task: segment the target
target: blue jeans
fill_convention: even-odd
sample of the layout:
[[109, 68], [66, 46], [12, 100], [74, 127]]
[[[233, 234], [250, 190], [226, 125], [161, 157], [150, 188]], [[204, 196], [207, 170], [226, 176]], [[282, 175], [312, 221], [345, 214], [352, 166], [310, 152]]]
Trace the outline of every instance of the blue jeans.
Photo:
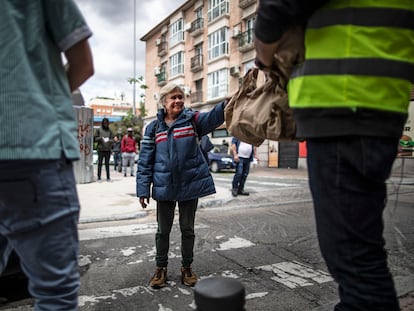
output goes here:
[[398, 138], [368, 137], [351, 136], [325, 139], [307, 139], [309, 182], [313, 198], [318, 237], [321, 251], [330, 272], [339, 285], [340, 302], [336, 305], [335, 310], [348, 311], [364, 310], [368, 311], [398, 311], [399, 307], [393, 280], [387, 265], [387, 254], [384, 246], [382, 214], [386, 203], [386, 186], [385, 182], [389, 175], [397, 152]]
[[[167, 267], [168, 263], [169, 241], [170, 234], [173, 223], [175, 211], [176, 201], [157, 201], [157, 219], [158, 227], [155, 240], [156, 240], [156, 261], [157, 267]], [[198, 199], [183, 201], [178, 201], [179, 213], [179, 224], [181, 232], [181, 242], [182, 266], [186, 267], [190, 267], [193, 261], [193, 251], [195, 239], [194, 227], [196, 210], [198, 203]]]
[[114, 152], [113, 156], [114, 162], [114, 170], [116, 171], [118, 167], [119, 166], [117, 165], [122, 166], [122, 160], [121, 153], [119, 152]]
[[236, 169], [234, 177], [233, 176], [232, 187], [233, 189], [237, 189], [239, 191], [243, 191], [247, 177], [249, 173], [251, 160], [248, 158], [244, 158], [240, 157], [238, 163], [236, 163]]
[[79, 205], [72, 163], [63, 158], [59, 160], [39, 161], [0, 161], [0, 273], [4, 268], [12, 247], [16, 252], [20, 259], [23, 271], [29, 279], [29, 291], [35, 300], [35, 310], [78, 310], [78, 293], [80, 285], [80, 276], [78, 270], [78, 250], [79, 246], [77, 228], [79, 213]]

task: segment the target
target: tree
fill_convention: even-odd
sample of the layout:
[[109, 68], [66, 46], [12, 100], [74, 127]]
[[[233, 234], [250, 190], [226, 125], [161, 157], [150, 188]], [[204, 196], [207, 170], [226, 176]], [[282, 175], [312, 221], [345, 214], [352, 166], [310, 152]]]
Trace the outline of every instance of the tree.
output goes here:
[[[121, 121], [111, 123], [110, 126], [111, 130], [119, 136], [120, 139], [123, 135], [127, 134], [127, 128], [133, 128], [134, 138], [140, 147], [140, 142], [142, 138], [143, 118], [148, 114], [145, 108], [145, 94], [141, 92], [140, 99], [140, 112], [138, 116], [135, 116], [132, 110], [128, 111], [127, 115], [123, 117]], [[127, 79], [128, 83], [132, 84], [134, 83], [138, 83], [141, 90], [144, 90], [148, 88], [148, 86], [144, 84], [144, 78], [141, 76], [137, 78], [132, 77]]]
[[128, 111], [127, 115], [123, 117], [121, 121], [111, 123], [110, 128], [112, 132], [117, 134], [121, 139], [126, 133], [127, 135], [127, 130], [128, 128], [132, 128], [134, 137], [139, 146], [140, 146], [140, 142], [142, 138], [142, 134], [143, 120], [141, 116], [134, 116], [131, 109], [130, 111]]
[[[140, 84], [139, 85], [139, 87], [140, 89], [145, 91], [148, 87], [144, 82], [144, 78], [141, 76], [137, 78], [131, 77], [126, 80], [131, 84], [136, 83]], [[140, 114], [141, 118], [144, 118], [147, 114], [145, 107], [145, 93], [141, 93], [140, 96]]]

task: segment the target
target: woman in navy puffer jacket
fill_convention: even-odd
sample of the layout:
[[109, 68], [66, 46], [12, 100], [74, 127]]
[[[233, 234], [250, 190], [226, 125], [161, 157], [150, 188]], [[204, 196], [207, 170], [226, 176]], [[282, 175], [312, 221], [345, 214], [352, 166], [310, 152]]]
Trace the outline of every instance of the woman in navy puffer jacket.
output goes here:
[[182, 237], [182, 257], [181, 280], [184, 285], [193, 286], [197, 283], [197, 277], [191, 268], [195, 235], [194, 230], [195, 213], [197, 208], [198, 198], [215, 193], [215, 187], [206, 160], [202, 154], [198, 142], [198, 138], [209, 133], [224, 122], [224, 109], [226, 102], [219, 103], [209, 112], [195, 112], [184, 107], [184, 91], [177, 84], [168, 84], [160, 91], [160, 102], [164, 108], [157, 113], [157, 119], [147, 126], [141, 145], [137, 176], [137, 192], [142, 208], [146, 208], [149, 202], [151, 187], [152, 186], [152, 198], [157, 201], [157, 217], [158, 227], [156, 235], [156, 271], [150, 282], [150, 287], [159, 288], [166, 286], [169, 244], [169, 237], [173, 223], [175, 206], [177, 202], [179, 209], [179, 220]]

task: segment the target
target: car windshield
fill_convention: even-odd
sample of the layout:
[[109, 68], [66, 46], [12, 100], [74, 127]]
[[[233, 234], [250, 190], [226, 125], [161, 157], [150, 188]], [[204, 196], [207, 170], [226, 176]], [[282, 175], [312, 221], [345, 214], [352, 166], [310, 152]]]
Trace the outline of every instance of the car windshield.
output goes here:
[[223, 153], [227, 154], [228, 152], [228, 146], [224, 145], [214, 145], [214, 147], [211, 152], [216, 153]]

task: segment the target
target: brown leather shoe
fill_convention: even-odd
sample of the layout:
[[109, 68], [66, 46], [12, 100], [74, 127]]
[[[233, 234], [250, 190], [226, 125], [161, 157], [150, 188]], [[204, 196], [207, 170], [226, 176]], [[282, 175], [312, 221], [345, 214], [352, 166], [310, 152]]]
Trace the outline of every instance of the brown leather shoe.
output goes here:
[[153, 276], [150, 281], [150, 286], [155, 289], [158, 289], [166, 286], [167, 276], [167, 268], [165, 267], [157, 267], [155, 272]]
[[181, 267], [181, 281], [184, 285], [192, 287], [193, 286], [197, 283], [198, 279], [196, 274], [193, 272], [191, 267]]

